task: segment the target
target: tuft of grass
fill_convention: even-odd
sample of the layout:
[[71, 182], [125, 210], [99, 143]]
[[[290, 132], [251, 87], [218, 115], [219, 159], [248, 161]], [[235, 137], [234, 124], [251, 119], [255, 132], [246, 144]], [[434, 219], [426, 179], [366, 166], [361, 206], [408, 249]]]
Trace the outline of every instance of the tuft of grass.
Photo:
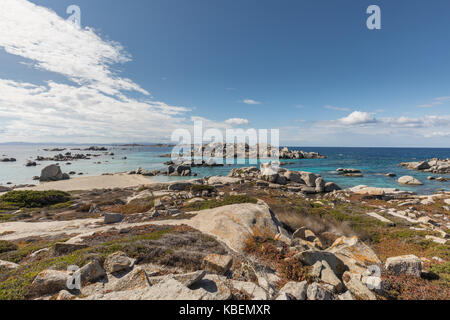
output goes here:
[[121, 213], [127, 215], [131, 214], [148, 212], [150, 210], [154, 207], [154, 201], [153, 199], [149, 197], [150, 198], [141, 199], [137, 199], [132, 201], [128, 204], [115, 206], [109, 211], [116, 213]]
[[191, 192], [198, 192], [207, 191], [211, 192], [215, 190], [214, 186], [198, 184], [194, 185], [190, 188]]
[[450, 262], [444, 262], [446, 263], [437, 264], [433, 265], [430, 269], [430, 272], [439, 276], [439, 278], [449, 283], [450, 283]]
[[72, 201], [67, 201], [69, 202], [58, 203], [50, 206], [51, 209], [66, 209], [73, 205], [75, 203]]
[[252, 236], [245, 240], [244, 252], [255, 255], [262, 260], [266, 264], [276, 269], [281, 276], [283, 282], [292, 281], [299, 281], [309, 280], [308, 274], [309, 268], [305, 266], [297, 259], [293, 258], [289, 252], [287, 245], [274, 239], [274, 235], [268, 230], [264, 230], [252, 229]]
[[251, 203], [257, 204], [257, 199], [249, 197], [245, 195], [238, 195], [236, 196], [228, 196], [221, 200], [212, 199], [201, 202], [192, 203], [185, 207], [186, 210], [191, 211], [198, 211], [210, 209], [234, 204]]
[[10, 241], [0, 240], [0, 254], [3, 253], [17, 250], [18, 246]]
[[400, 275], [396, 276], [392, 274], [384, 274], [382, 278], [383, 295], [388, 299], [403, 300], [449, 300], [450, 288], [446, 282], [439, 280], [430, 281], [419, 277], [413, 277], [406, 275]]
[[62, 203], [68, 202], [71, 198], [70, 194], [60, 191], [50, 190], [52, 191], [11, 191], [1, 196], [0, 197], [0, 209], [11, 208], [40, 208], [57, 204]]
[[14, 214], [0, 214], [0, 223], [3, 222], [8, 222], [14, 220]]

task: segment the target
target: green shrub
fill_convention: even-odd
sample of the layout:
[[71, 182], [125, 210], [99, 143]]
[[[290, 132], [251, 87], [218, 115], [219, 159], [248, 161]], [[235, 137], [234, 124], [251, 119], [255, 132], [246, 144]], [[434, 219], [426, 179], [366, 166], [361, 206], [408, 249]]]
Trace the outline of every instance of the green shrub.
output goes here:
[[446, 262], [446, 263], [437, 264], [432, 266], [430, 270], [432, 273], [436, 274], [442, 279], [450, 282], [450, 262]]
[[0, 197], [0, 207], [9, 206], [13, 205], [22, 208], [35, 208], [48, 206], [53, 205], [60, 203], [64, 203], [69, 201], [71, 197], [68, 193], [60, 191], [11, 191], [1, 196]]
[[0, 253], [8, 252], [17, 250], [18, 246], [13, 243], [8, 241], [2, 240], [0, 240]]
[[12, 221], [14, 219], [14, 215], [12, 214], [0, 214], [0, 222], [5, 222]]
[[234, 204], [249, 203], [257, 203], [257, 199], [249, 197], [245, 195], [238, 195], [236, 196], [228, 196], [223, 199], [224, 200], [219, 200], [213, 199], [202, 202], [199, 202], [193, 203], [186, 207], [187, 210], [196, 211], [204, 210], [209, 209], [225, 206]]
[[202, 185], [198, 184], [200, 185], [194, 185], [191, 187], [191, 191], [194, 192], [201, 192], [206, 190], [207, 191], [211, 192], [215, 190], [216, 189], [212, 186], [208, 185]]

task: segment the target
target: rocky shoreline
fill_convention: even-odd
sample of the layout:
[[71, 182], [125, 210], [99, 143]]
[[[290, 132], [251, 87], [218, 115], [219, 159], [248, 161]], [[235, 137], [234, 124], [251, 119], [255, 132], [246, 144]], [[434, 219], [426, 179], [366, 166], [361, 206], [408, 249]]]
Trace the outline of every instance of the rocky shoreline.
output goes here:
[[[107, 300], [176, 300], [180, 299], [199, 300], [352, 300], [450, 298], [449, 276], [445, 268], [450, 258], [449, 234], [450, 192], [443, 192], [428, 196], [422, 196], [392, 188], [375, 188], [360, 186], [345, 190], [315, 174], [274, 168], [266, 163], [259, 168], [252, 167], [233, 169], [227, 177], [215, 176], [199, 179], [166, 183], [153, 183], [136, 187], [84, 191], [80, 192], [42, 194], [48, 204], [36, 209], [27, 205], [27, 191], [18, 198], [13, 193], [0, 196], [0, 207], [5, 213], [0, 224], [0, 299]], [[68, 273], [64, 261], [79, 261], [82, 286], [80, 290], [66, 288]], [[23, 276], [28, 272], [34, 273], [31, 279]], [[16, 243], [25, 243], [19, 251]], [[418, 289], [413, 291], [408, 289], [411, 285]]]

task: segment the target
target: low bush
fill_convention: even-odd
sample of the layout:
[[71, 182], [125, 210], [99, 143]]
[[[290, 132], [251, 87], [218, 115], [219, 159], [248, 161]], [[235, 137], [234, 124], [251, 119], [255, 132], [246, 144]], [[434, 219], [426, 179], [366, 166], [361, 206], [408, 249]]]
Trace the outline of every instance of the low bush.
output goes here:
[[0, 240], [0, 253], [3, 253], [12, 251], [17, 250], [17, 245], [11, 242], [3, 240]]
[[21, 208], [38, 208], [68, 202], [71, 198], [70, 194], [60, 191], [56, 191], [11, 191], [1, 196], [0, 197], [0, 208], [13, 206]]
[[214, 199], [208, 200], [202, 202], [198, 202], [190, 204], [186, 207], [186, 210], [191, 211], [198, 211], [220, 207], [234, 204], [251, 203], [257, 204], [257, 199], [249, 197], [245, 195], [238, 195], [236, 196], [228, 196], [221, 200]]

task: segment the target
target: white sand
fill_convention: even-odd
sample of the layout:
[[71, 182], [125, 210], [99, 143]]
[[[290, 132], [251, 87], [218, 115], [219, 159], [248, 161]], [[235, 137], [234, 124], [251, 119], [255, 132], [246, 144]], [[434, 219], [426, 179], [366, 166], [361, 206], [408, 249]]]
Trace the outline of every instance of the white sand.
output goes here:
[[94, 176], [71, 178], [73, 179], [53, 182], [40, 183], [38, 186], [19, 189], [16, 190], [33, 190], [37, 191], [56, 190], [64, 191], [87, 190], [97, 189], [120, 188], [132, 187], [155, 183], [150, 178], [139, 175], [130, 175], [121, 173], [121, 174]]

